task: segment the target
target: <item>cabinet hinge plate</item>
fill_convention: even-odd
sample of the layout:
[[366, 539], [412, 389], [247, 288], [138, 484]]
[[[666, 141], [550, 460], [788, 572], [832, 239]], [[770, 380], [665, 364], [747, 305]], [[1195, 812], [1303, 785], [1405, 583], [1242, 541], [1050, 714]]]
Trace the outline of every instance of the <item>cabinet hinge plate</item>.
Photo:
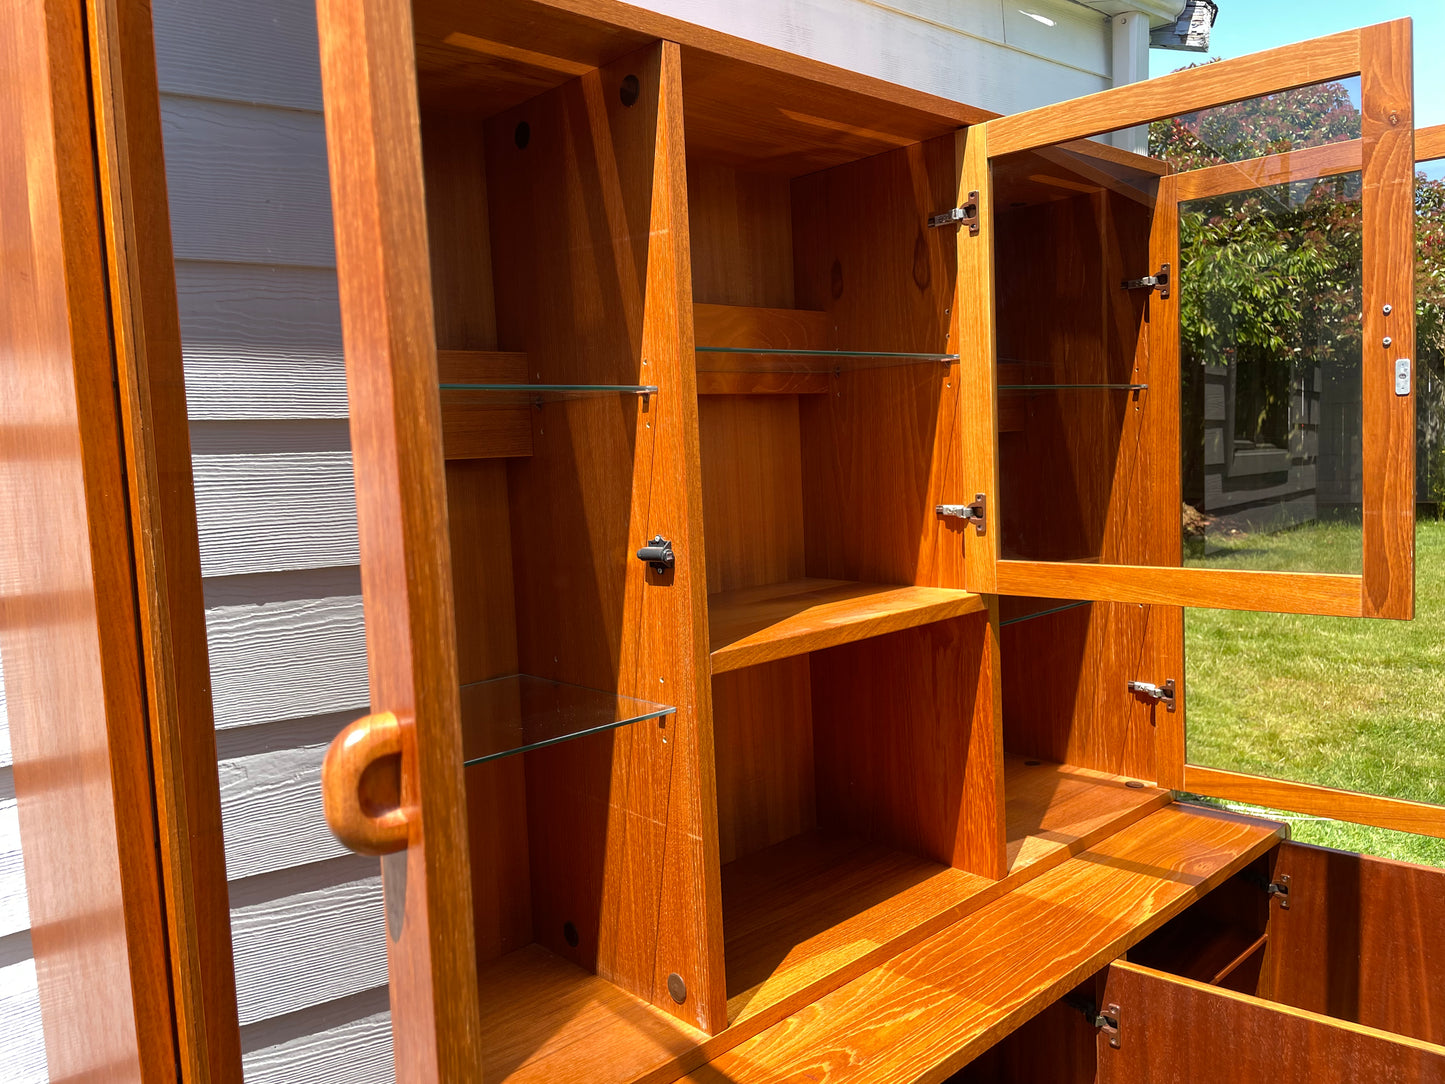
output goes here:
[[928, 220], [928, 227], [934, 228], [952, 225], [967, 226], [971, 235], [979, 234], [978, 201], [978, 191], [971, 191], [963, 206], [952, 208], [947, 211], [932, 215]]
[[978, 535], [983, 535], [986, 531], [986, 496], [980, 493], [975, 495], [975, 500], [968, 504], [941, 504], [936, 506], [935, 511], [939, 517], [959, 519], [972, 522]]

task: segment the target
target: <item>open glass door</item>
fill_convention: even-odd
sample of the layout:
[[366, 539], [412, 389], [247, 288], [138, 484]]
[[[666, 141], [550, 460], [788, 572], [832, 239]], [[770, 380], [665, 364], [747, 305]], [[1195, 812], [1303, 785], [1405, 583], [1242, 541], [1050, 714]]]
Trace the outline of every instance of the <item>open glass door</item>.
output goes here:
[[961, 188], [965, 213], [977, 214], [960, 239], [961, 301], [964, 401], [990, 405], [965, 443], [965, 473], [983, 499], [966, 534], [969, 589], [1008, 595], [1331, 615], [1409, 618], [1414, 608], [1413, 145], [1409, 22], [1402, 20], [1187, 71], [977, 126], [967, 132]]
[[[1445, 838], [1445, 752], [1439, 741], [1439, 695], [1432, 685], [1439, 623], [1445, 622], [1445, 601], [1422, 583], [1419, 611], [1412, 625], [1379, 625], [1329, 617], [1190, 608], [1183, 617], [1186, 754], [1177, 785], [1188, 791], [1339, 821]], [[1438, 511], [1442, 408], [1440, 312], [1445, 298], [1436, 284], [1442, 255], [1439, 237], [1445, 179], [1445, 126], [1417, 132], [1417, 282], [1423, 287], [1417, 310], [1420, 463], [1416, 481], [1421, 507]], [[1441, 844], [1400, 838], [1387, 842], [1395, 857], [1438, 863], [1445, 857]], [[1343, 529], [1337, 523], [1285, 533], [1321, 545]], [[1420, 543], [1427, 562], [1438, 551], [1439, 522], [1422, 524]], [[1335, 845], [1361, 846], [1347, 830], [1331, 828]], [[1350, 184], [1348, 172], [1329, 184]]]

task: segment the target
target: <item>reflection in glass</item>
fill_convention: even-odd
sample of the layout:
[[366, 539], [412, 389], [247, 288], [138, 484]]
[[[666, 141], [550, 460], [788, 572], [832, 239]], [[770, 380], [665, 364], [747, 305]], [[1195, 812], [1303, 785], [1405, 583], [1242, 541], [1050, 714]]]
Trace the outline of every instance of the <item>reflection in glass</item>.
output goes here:
[[1361, 214], [1359, 173], [1272, 186], [1182, 203], [1179, 210], [1180, 271], [1179, 275], [1184, 564], [1255, 569], [1353, 573], [1361, 571], [1362, 386], [1361, 381]]

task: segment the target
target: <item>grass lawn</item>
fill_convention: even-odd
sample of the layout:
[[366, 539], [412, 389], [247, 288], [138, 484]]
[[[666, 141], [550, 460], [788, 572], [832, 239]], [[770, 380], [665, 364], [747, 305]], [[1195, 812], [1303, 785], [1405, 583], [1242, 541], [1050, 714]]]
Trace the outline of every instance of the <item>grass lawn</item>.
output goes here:
[[[1445, 523], [1423, 522], [1417, 527], [1417, 616], [1413, 623], [1190, 609], [1185, 617], [1188, 755], [1191, 763], [1445, 805]], [[1186, 560], [1195, 566], [1359, 572], [1360, 528], [1325, 524], [1242, 540], [1233, 551]], [[1321, 820], [1290, 817], [1297, 840], [1445, 866], [1445, 841]]]

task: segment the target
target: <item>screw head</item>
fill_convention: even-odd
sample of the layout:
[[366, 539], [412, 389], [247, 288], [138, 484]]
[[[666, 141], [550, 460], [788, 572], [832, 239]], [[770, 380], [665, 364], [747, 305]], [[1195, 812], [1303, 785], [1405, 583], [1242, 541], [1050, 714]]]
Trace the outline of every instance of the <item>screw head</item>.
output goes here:
[[1382, 311], [1384, 315], [1390, 315], [1393, 310], [1393, 306], [1390, 304], [1384, 304], [1382, 307]]
[[677, 1004], [682, 1004], [686, 1001], [687, 992], [685, 982], [679, 974], [672, 973], [668, 975], [667, 986], [669, 994]]
[[1392, 343], [1393, 339], [1389, 336], [1385, 336], [1382, 340], [1382, 346], [1389, 347]]

